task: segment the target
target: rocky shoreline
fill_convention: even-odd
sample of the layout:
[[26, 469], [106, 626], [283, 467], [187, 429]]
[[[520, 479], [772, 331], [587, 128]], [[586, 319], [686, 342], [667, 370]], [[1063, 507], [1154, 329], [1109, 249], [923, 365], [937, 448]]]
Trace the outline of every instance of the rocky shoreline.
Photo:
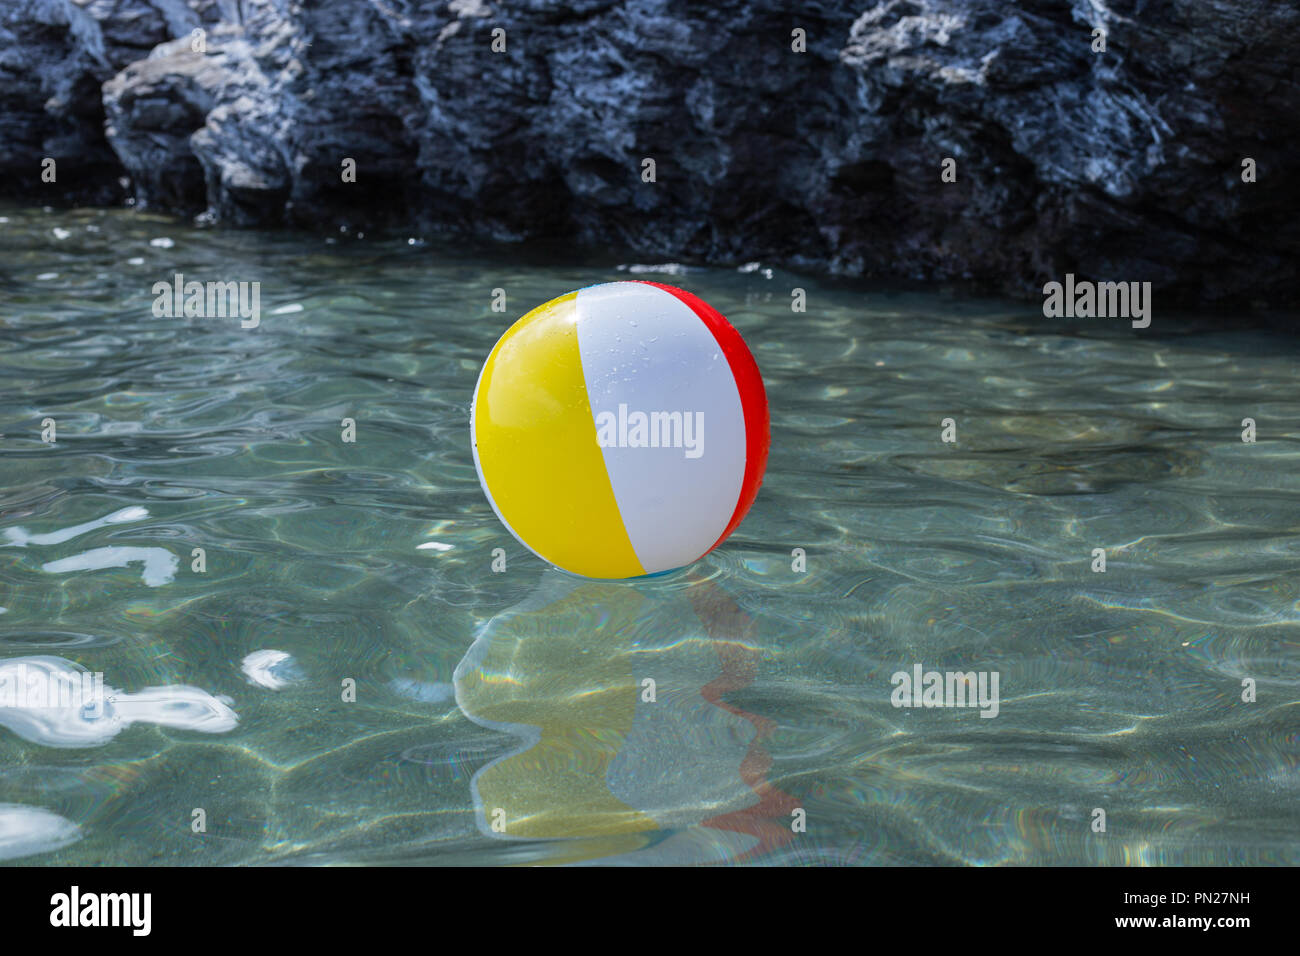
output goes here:
[[[381, 227], [515, 239], [555, 238], [692, 261], [732, 263], [757, 259], [846, 275], [915, 280], [967, 280], [1026, 297], [1068, 272], [1092, 279], [1149, 283], [1171, 302], [1290, 305], [1299, 287], [1300, 3], [1257, 0], [865, 0], [804, 3], [654, 0], [315, 0], [10, 0], [0, 12], [0, 194], [31, 201], [141, 205], [240, 226]], [[51, 157], [57, 177], [42, 179]]]

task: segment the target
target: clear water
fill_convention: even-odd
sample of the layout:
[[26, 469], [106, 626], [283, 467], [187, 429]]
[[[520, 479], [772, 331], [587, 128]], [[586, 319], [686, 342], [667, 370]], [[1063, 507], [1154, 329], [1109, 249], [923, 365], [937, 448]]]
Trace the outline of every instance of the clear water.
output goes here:
[[[1300, 399], [1296, 341], [1275, 333], [1172, 334], [1182, 323], [1159, 309], [1145, 334], [1118, 320], [1046, 321], [1032, 305], [860, 287], [758, 268], [646, 273], [700, 293], [743, 331], [765, 375], [773, 417], [771, 465], [755, 508], [731, 540], [689, 572], [633, 584], [584, 584], [543, 566], [501, 528], [477, 485], [467, 434], [468, 404], [482, 358], [514, 317], [561, 292], [630, 274], [617, 259], [511, 249], [206, 230], [131, 211], [55, 211], [0, 208], [0, 667], [101, 672], [114, 698], [99, 716], [64, 708], [0, 708], [0, 856], [28, 864], [715, 862], [910, 864], [1191, 864], [1300, 862], [1297, 642], [1300, 636]], [[263, 321], [153, 318], [151, 285], [178, 272], [191, 279], [261, 281]], [[892, 674], [914, 667], [998, 673], [1000, 710], [892, 707]], [[793, 286], [807, 290], [808, 313], [791, 314]], [[955, 419], [958, 442], [941, 442], [942, 419]], [[1258, 442], [1241, 441], [1244, 417], [1257, 421]], [[43, 419], [55, 419], [57, 444], [41, 442]], [[507, 312], [492, 312], [492, 289], [506, 290]], [[1093, 548], [1106, 548], [1107, 571], [1093, 572]], [[356, 443], [340, 440], [346, 417], [356, 419]], [[491, 571], [493, 548], [505, 549], [506, 571]], [[192, 570], [193, 548], [206, 550], [206, 572]], [[807, 571], [792, 571], [794, 548], [806, 550]], [[1242, 702], [1244, 678], [1256, 681], [1257, 701]]]

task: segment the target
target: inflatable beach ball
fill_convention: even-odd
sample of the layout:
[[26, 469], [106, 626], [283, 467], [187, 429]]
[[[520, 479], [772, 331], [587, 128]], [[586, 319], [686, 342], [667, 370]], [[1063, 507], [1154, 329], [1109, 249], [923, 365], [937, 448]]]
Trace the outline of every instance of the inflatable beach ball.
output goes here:
[[472, 446], [480, 483], [498, 517], [517, 539], [539, 557], [564, 570], [591, 578], [627, 578], [673, 570], [694, 562], [724, 541], [745, 516], [762, 482], [769, 445], [769, 417], [761, 373], [739, 333], [716, 310], [689, 292], [652, 282], [628, 281], [591, 286], [553, 299], [522, 317], [496, 343], [480, 373], [471, 411]]

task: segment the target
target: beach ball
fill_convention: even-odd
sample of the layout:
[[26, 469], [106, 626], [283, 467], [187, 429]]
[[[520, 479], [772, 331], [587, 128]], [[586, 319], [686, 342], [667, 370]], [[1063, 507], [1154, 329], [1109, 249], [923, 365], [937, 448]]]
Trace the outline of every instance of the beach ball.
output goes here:
[[560, 569], [590, 578], [619, 579], [660, 573], [689, 565], [722, 543], [743, 519], [762, 484], [769, 444], [769, 414], [760, 372], [740, 334], [717, 310], [687, 291], [653, 282], [623, 281], [592, 286], [557, 297], [521, 317], [495, 344], [480, 373], [471, 409], [472, 448], [480, 483], [501, 523], [529, 550]]

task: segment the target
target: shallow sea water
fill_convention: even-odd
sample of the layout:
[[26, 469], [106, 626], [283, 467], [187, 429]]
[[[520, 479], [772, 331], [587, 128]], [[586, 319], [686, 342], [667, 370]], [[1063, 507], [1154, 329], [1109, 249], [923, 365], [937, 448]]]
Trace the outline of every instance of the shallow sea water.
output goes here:
[[[1194, 331], [1159, 308], [1145, 333], [1118, 319], [1049, 321], [1031, 304], [833, 282], [759, 266], [711, 269], [468, 245], [211, 230], [129, 210], [56, 211], [0, 206], [0, 676], [100, 672], [112, 698], [100, 714], [17, 701], [0, 707], [0, 860], [31, 864], [429, 863], [1294, 864], [1300, 861], [1300, 398], [1297, 339], [1280, 333]], [[768, 477], [748, 518], [723, 546], [686, 572], [629, 584], [582, 582], [544, 566], [501, 527], [477, 484], [468, 437], [469, 401], [482, 360], [510, 322], [544, 300], [594, 282], [639, 276], [685, 286], [712, 303], [743, 332], [763, 372], [773, 415]], [[244, 331], [236, 319], [155, 319], [151, 286], [180, 272], [188, 279], [261, 281], [261, 327]], [[891, 675], [915, 667], [997, 673], [1000, 710], [893, 707]], [[790, 289], [807, 290], [808, 312], [791, 314]], [[507, 312], [491, 311], [492, 289], [506, 289]], [[1240, 440], [1245, 417], [1257, 421], [1258, 442]], [[956, 421], [957, 443], [940, 441], [943, 419]], [[356, 419], [356, 443], [340, 440], [346, 417]], [[1093, 548], [1106, 549], [1107, 571], [1093, 572]], [[56, 444], [41, 441], [44, 419], [55, 420]], [[506, 571], [491, 571], [494, 548], [505, 549]], [[1242, 702], [1244, 679], [1256, 681], [1257, 701]]]

